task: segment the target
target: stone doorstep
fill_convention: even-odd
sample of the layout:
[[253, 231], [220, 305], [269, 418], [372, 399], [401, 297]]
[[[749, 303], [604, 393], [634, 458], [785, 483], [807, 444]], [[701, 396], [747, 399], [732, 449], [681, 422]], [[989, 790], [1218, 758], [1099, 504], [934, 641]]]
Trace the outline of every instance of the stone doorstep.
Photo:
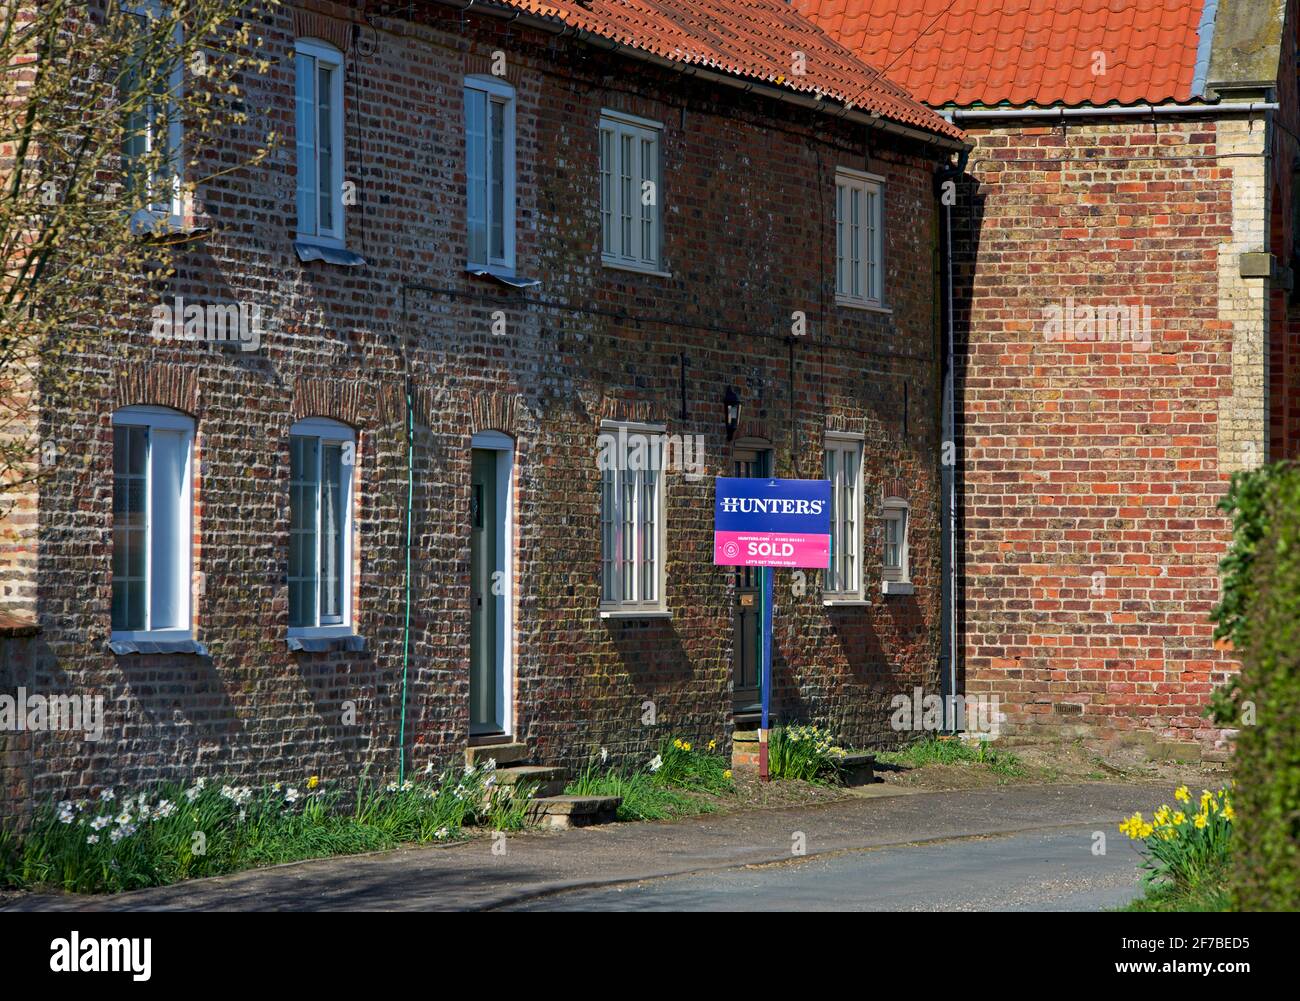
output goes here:
[[875, 754], [868, 752], [849, 752], [840, 762], [840, 779], [844, 786], [851, 787], [869, 785], [874, 782], [874, 768]]
[[468, 747], [465, 752], [466, 764], [472, 766], [481, 764], [490, 759], [495, 760], [498, 765], [507, 765], [522, 761], [528, 756], [527, 745], [523, 743], [509, 742], [486, 744]]
[[572, 828], [616, 821], [617, 808], [621, 803], [621, 797], [556, 795], [534, 799], [529, 805], [528, 811], [530, 818], [541, 821], [553, 828]]
[[565, 772], [563, 768], [531, 765], [512, 765], [495, 769], [496, 783], [501, 786], [512, 786], [527, 783], [533, 783], [537, 785], [536, 797], [557, 795], [563, 792], [566, 784]]

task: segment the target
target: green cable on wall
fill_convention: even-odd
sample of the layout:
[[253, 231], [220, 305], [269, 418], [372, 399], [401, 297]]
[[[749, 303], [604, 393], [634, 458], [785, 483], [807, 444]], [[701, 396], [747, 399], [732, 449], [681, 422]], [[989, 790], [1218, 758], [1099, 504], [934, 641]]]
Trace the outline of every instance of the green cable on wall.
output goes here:
[[408, 499], [406, 521], [405, 560], [405, 618], [403, 644], [401, 710], [399, 736], [399, 785], [405, 781], [405, 728], [407, 697], [407, 680], [409, 652], [411, 598], [411, 555], [412, 533], [413, 483], [413, 415], [411, 393], [408, 385], [406, 397], [408, 444]]

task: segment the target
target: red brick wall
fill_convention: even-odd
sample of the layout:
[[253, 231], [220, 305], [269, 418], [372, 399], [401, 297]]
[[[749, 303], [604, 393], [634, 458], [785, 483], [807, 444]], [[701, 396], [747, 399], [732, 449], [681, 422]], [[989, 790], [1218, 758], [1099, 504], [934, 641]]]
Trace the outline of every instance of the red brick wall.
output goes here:
[[[109, 735], [97, 744], [37, 739], [34, 770], [39, 794], [194, 773], [269, 780], [393, 770], [396, 761], [402, 652], [407, 364], [415, 391], [414, 573], [407, 729], [414, 768], [453, 759], [466, 744], [468, 724], [470, 435], [491, 427], [517, 436], [515, 572], [518, 733], [541, 761], [579, 764], [602, 745], [623, 760], [645, 761], [666, 733], [726, 743], [731, 732], [731, 572], [711, 565], [712, 477], [730, 470], [721, 399], [728, 384], [743, 397], [746, 418], [772, 439], [780, 475], [820, 476], [824, 428], [865, 433], [867, 607], [825, 610], [816, 572], [798, 599], [779, 573], [775, 703], [783, 715], [834, 723], [856, 745], [889, 741], [889, 697], [934, 680], [938, 622], [937, 369], [934, 318], [932, 155], [875, 137], [869, 167], [887, 177], [887, 315], [834, 307], [833, 177], [836, 165], [863, 167], [866, 130], [638, 65], [485, 17], [435, 12], [424, 26], [373, 16], [354, 36], [348, 56], [346, 177], [357, 184], [359, 204], [348, 212], [348, 246], [369, 262], [358, 269], [299, 263], [294, 254], [292, 12], [261, 28], [274, 68], [245, 91], [254, 121], [212, 157], [246, 155], [267, 126], [286, 138], [264, 166], [235, 172], [199, 198], [215, 229], [184, 257], [174, 285], [148, 289], [134, 327], [107, 337], [84, 361], [86, 391], [76, 412], [43, 415], [64, 457], [42, 494], [39, 618], [46, 632], [38, 682], [54, 689], [89, 688], [107, 695]], [[107, 650], [110, 598], [111, 410], [137, 401], [177, 405], [197, 417], [197, 636], [212, 656], [115, 656]], [[307, 412], [346, 421], [359, 429], [357, 622], [370, 647], [365, 654], [294, 654], [285, 649], [288, 428]], [[669, 620], [607, 621], [597, 616], [599, 563], [597, 435], [602, 416], [663, 420], [670, 432], [704, 435], [708, 478], [698, 483], [670, 474], [666, 496]], [[518, 270], [543, 284], [521, 293], [467, 278], [461, 79], [503, 49], [518, 93]], [[597, 119], [606, 106], [663, 121], [666, 279], [602, 269], [598, 250]], [[160, 294], [260, 302], [267, 326], [260, 352], [149, 340], [145, 315]], [[914, 597], [880, 596], [880, 485], [898, 478], [911, 488]], [[792, 311], [806, 311], [811, 334], [788, 345]], [[658, 726], [641, 725], [643, 701], [656, 702]], [[507, 335], [491, 334], [490, 313], [507, 313]], [[679, 358], [689, 358], [684, 418]], [[356, 724], [343, 723], [344, 702], [356, 703]]]
[[[1231, 527], [1215, 508], [1228, 482], [1218, 454], [1218, 415], [1232, 393], [1232, 325], [1219, 315], [1219, 246], [1232, 236], [1234, 158], [1220, 158], [1216, 122], [1162, 119], [1157, 129], [1150, 122], [1068, 123], [1063, 127], [969, 128], [976, 147], [968, 168], [979, 189], [967, 188], [954, 212], [963, 235], [959, 246], [958, 321], [965, 343], [959, 363], [958, 409], [963, 423], [964, 647], [967, 691], [999, 693], [1012, 727], [1110, 735], [1139, 730], [1213, 749], [1217, 734], [1200, 715], [1209, 694], [1234, 665], [1214, 644], [1207, 616], [1218, 595], [1217, 570]], [[1129, 344], [1051, 342], [1045, 335], [1043, 308], [1073, 297], [1078, 304], [1151, 306], [1152, 346], [1144, 352]]]

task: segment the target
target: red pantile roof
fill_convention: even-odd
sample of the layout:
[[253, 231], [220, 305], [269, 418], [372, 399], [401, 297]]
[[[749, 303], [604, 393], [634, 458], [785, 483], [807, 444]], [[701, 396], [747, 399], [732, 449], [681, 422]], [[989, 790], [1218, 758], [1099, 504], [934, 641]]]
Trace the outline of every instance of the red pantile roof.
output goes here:
[[[897, 123], [962, 140], [963, 132], [914, 99], [905, 89], [887, 79], [798, 13], [786, 0], [584, 0], [489, 0], [496, 5], [514, 8], [670, 61], [698, 66], [813, 96], [822, 96]], [[804, 74], [795, 74], [795, 53], [803, 53]]]
[[[1090, 105], [1183, 102], [1193, 97], [1203, 0], [793, 0], [794, 6], [863, 59], [930, 105]], [[1104, 73], [1093, 72], [1097, 52], [1105, 57]]]

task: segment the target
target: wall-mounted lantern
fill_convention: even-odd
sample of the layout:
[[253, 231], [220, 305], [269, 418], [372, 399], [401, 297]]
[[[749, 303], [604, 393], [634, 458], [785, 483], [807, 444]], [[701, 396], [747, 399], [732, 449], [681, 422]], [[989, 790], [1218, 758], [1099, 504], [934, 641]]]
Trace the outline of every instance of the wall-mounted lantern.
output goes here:
[[733, 438], [739, 424], [741, 409], [741, 402], [734, 390], [729, 386], [726, 390], [724, 398], [728, 439]]

